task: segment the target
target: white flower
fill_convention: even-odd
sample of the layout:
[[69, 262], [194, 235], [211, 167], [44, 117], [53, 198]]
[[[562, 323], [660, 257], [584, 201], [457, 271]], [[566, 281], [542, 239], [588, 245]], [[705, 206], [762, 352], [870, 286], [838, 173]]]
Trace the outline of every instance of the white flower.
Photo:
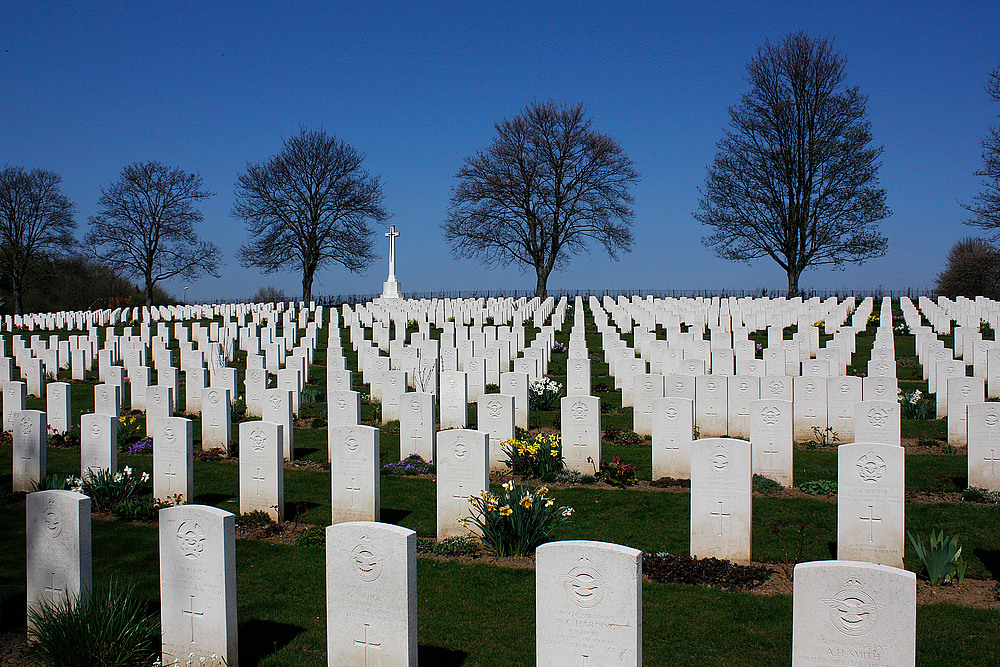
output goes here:
[[143, 483], [147, 482], [149, 479], [149, 474], [145, 471], [142, 473], [141, 480]]
[[509, 480], [503, 484], [502, 488], [508, 492], [512, 490], [514, 485], [512, 480]]
[[128, 466], [127, 466], [123, 469], [123, 473], [129, 477], [132, 473], [132, 469]]

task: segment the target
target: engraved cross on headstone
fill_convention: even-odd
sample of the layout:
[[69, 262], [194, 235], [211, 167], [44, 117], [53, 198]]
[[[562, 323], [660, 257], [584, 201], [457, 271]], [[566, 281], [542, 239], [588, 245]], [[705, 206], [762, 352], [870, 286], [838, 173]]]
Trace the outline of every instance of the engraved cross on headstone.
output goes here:
[[768, 457], [768, 461], [767, 465], [769, 469], [774, 469], [774, 457], [779, 453], [774, 447], [772, 443], [767, 443], [771, 446], [771, 450], [767, 449], [763, 450], [763, 454]]
[[875, 522], [881, 522], [882, 519], [879, 517], [874, 517], [873, 506], [869, 504], [869, 516], [865, 517], [864, 515], [858, 518], [863, 521], [867, 521], [869, 526], [869, 537], [868, 541], [873, 543], [873, 526]]
[[719, 520], [718, 536], [723, 536], [723, 520], [731, 515], [731, 514], [727, 512], [723, 512], [723, 501], [718, 501], [719, 508], [718, 511], [712, 511], [710, 514], [713, 516], [717, 516]]
[[466, 500], [469, 496], [460, 492], [464, 489], [464, 484], [457, 484], [458, 493], [453, 494], [453, 498], [457, 500]]
[[203, 611], [195, 611], [194, 599], [196, 595], [192, 594], [188, 596], [190, 597], [189, 609], [182, 609], [182, 615], [189, 615], [191, 620], [191, 637], [190, 641], [192, 644], [195, 640], [194, 637], [195, 617], [203, 616], [205, 612]]
[[351, 478], [351, 482], [352, 486], [345, 487], [347, 491], [351, 492], [351, 508], [355, 507], [355, 501], [357, 494], [361, 492], [361, 488], [357, 485], [354, 477]]
[[260, 484], [262, 481], [266, 481], [266, 477], [262, 476], [260, 467], [256, 467], [256, 474], [251, 479], [255, 481], [256, 491], [255, 495], [259, 497], [260, 495]]
[[1000, 462], [1000, 458], [997, 457], [996, 450], [990, 449], [990, 458], [984, 457], [984, 461], [991, 463], [991, 476], [996, 476], [996, 463]]
[[166, 477], [170, 477], [177, 476], [178, 473], [172, 471], [172, 463], [168, 463], [168, 469], [162, 474]]
[[363, 638], [359, 640], [357, 639], [354, 640], [355, 646], [364, 646], [365, 666], [369, 665], [368, 658], [368, 650], [370, 646], [375, 650], [379, 650], [381, 643], [377, 643], [367, 640], [367, 632], [371, 624], [365, 623], [363, 626]]
[[55, 585], [55, 573], [51, 571], [50, 576], [50, 581], [49, 585], [45, 586], [44, 590], [48, 593], [53, 602], [56, 602], [56, 593], [61, 593], [65, 590], [62, 588], [57, 588]]

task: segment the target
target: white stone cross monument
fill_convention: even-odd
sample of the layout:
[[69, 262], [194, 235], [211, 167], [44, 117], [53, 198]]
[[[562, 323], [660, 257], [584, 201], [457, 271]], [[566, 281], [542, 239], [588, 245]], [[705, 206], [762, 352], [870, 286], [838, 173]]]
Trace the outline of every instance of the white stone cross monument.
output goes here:
[[397, 299], [402, 297], [400, 290], [400, 285], [395, 274], [395, 238], [399, 236], [399, 233], [395, 231], [395, 226], [391, 224], [390, 229], [385, 235], [389, 240], [389, 267], [387, 280], [383, 283], [383, 289], [382, 298], [392, 298]]

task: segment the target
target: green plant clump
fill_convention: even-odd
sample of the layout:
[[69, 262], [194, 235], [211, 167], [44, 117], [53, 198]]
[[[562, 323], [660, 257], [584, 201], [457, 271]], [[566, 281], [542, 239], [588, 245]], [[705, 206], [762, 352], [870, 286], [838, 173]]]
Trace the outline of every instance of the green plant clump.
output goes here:
[[961, 557], [962, 549], [958, 544], [958, 535], [946, 539], [943, 530], [936, 532], [931, 531], [927, 548], [911, 532], [907, 533], [909, 540], [922, 564], [932, 586], [937, 586], [954, 581], [960, 585], [963, 581], [967, 566], [965, 560]]
[[564, 387], [559, 383], [546, 377], [542, 377], [530, 382], [528, 388], [529, 410], [553, 410], [558, 404]]
[[837, 493], [838, 489], [837, 482], [829, 480], [810, 480], [799, 485], [799, 490], [804, 493], [811, 495], [832, 495]]
[[444, 556], [461, 556], [466, 555], [470, 556], [478, 554], [481, 549], [481, 545], [476, 539], [469, 537], [451, 537], [430, 544], [426, 547], [426, 551], [435, 555]]
[[968, 487], [963, 492], [962, 498], [964, 501], [985, 504], [1000, 504], [1000, 491], [996, 491], [984, 489], [977, 487]]
[[321, 526], [315, 526], [305, 530], [296, 537], [296, 545], [303, 547], [313, 547], [317, 546], [321, 547], [325, 547], [325, 528]]
[[544, 485], [535, 491], [527, 487], [515, 486], [511, 480], [503, 484], [500, 493], [484, 492], [479, 496], [470, 496], [471, 516], [459, 522], [467, 528], [470, 522], [478, 528], [485, 546], [498, 557], [515, 556], [525, 556], [533, 552], [537, 546], [547, 541], [550, 533], [556, 526], [569, 520], [574, 512], [573, 508], [565, 506], [555, 507], [553, 499], [546, 496], [548, 489]]
[[66, 598], [56, 603], [29, 608], [28, 615], [32, 631], [29, 635], [29, 649], [35, 661], [45, 667], [127, 667], [152, 665], [158, 656], [160, 647], [159, 610], [150, 612], [145, 602], [137, 596], [134, 588], [112, 581], [107, 587], [99, 587], [80, 598]]
[[637, 444], [643, 442], [643, 438], [633, 431], [626, 429], [620, 429], [612, 427], [606, 427], [602, 435], [604, 441], [619, 445], [624, 445]]
[[145, 471], [141, 475], [135, 475], [131, 468], [126, 466], [121, 472], [113, 471], [106, 469], [89, 469], [85, 471], [83, 478], [72, 478], [73, 489], [90, 497], [95, 510], [113, 512], [118, 505], [124, 502], [138, 498], [145, 483], [149, 480], [149, 475]]
[[506, 465], [511, 468], [514, 475], [522, 479], [533, 478], [541, 478], [556, 474], [563, 469], [563, 459], [560, 435], [537, 433], [534, 438], [523, 438], [506, 440], [501, 445], [502, 450], [507, 456]]
[[768, 494], [775, 493], [784, 489], [784, 486], [775, 480], [759, 474], [754, 474], [752, 477], [752, 491], [767, 495]]
[[247, 529], [252, 529], [274, 523], [271, 517], [268, 513], [261, 510], [256, 510], [249, 512], [240, 514], [235, 517], [235, 525], [240, 528]]

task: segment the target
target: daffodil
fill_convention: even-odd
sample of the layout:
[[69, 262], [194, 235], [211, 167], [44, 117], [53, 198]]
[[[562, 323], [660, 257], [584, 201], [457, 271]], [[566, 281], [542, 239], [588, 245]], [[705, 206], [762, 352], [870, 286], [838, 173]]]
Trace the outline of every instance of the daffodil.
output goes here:
[[508, 516], [512, 514], [512, 509], [508, 506], [506, 505], [499, 509], [499, 513], [503, 516]]
[[508, 492], [512, 490], [514, 485], [513, 480], [509, 480], [503, 484], [502, 487], [505, 491], [509, 491]]
[[537, 491], [538, 495], [543, 495], [549, 491], [547, 490], [549, 490], [547, 486], [541, 486]]
[[529, 509], [532, 505], [533, 501], [532, 497], [530, 495], [526, 495], [521, 499], [520, 503], [525, 509]]

